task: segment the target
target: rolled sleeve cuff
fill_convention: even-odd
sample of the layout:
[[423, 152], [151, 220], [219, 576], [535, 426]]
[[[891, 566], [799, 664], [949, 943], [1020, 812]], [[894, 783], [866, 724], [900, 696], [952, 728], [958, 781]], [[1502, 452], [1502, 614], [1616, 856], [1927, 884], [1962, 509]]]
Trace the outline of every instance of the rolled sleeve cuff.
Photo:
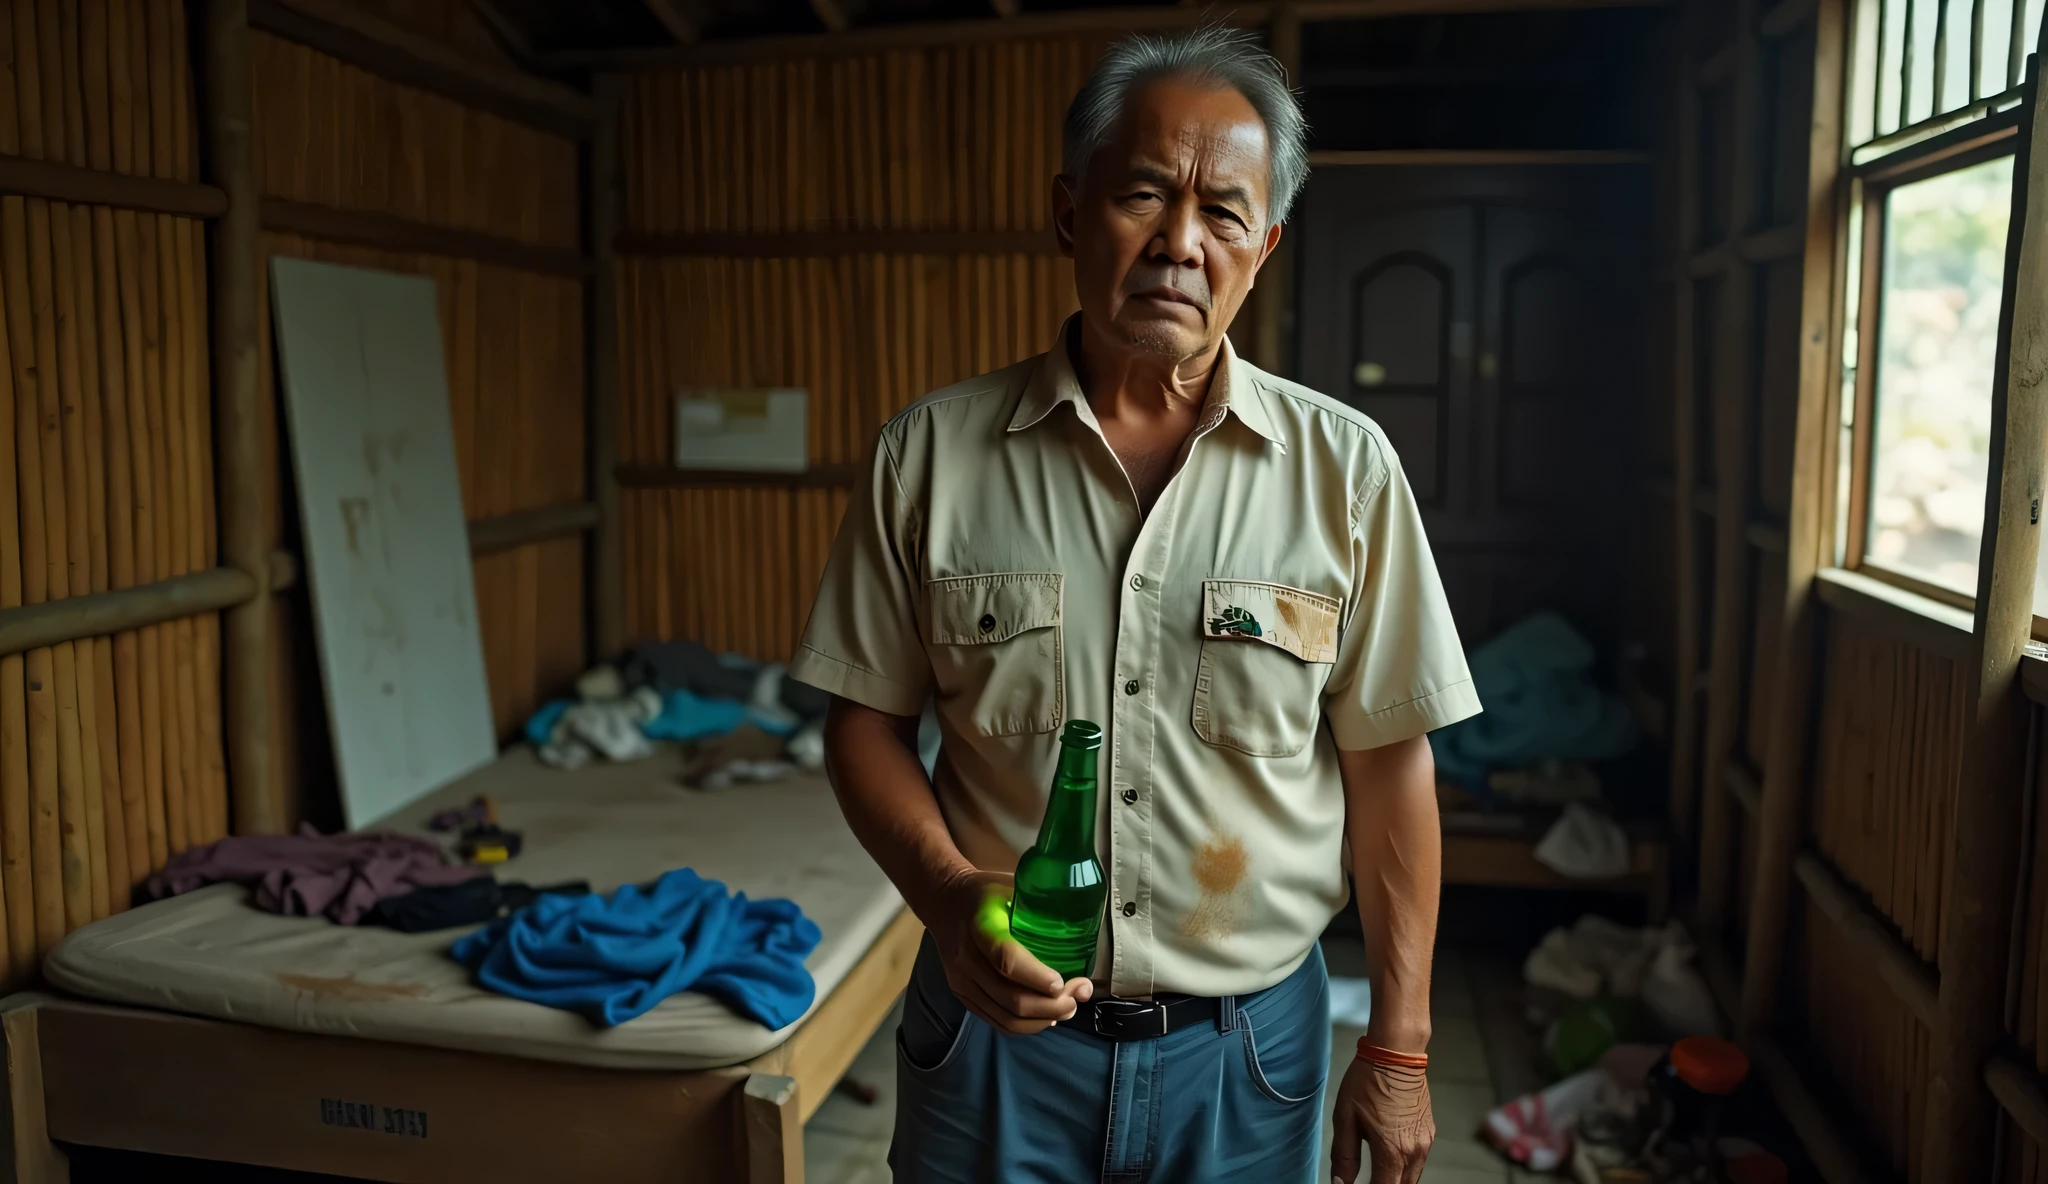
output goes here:
[[922, 715], [926, 694], [924, 687], [915, 688], [859, 667], [806, 645], [799, 650], [789, 667], [787, 677], [887, 714], [908, 717]]
[[1420, 697], [1369, 712], [1354, 704], [1330, 704], [1326, 711], [1338, 748], [1348, 751], [1368, 750], [1410, 739], [1478, 714], [1482, 708], [1473, 683], [1468, 679]]

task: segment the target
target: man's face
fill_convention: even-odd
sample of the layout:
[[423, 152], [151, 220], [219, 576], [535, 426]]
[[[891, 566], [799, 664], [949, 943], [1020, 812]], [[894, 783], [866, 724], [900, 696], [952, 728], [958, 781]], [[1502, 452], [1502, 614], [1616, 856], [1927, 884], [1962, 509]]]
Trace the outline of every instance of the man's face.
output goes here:
[[1074, 260], [1077, 293], [1085, 322], [1100, 336], [1177, 363], [1215, 348], [1242, 304], [1257, 270], [1279, 237], [1279, 226], [1268, 224], [1269, 148], [1265, 127], [1248, 100], [1234, 89], [1203, 87], [1180, 79], [1160, 79], [1134, 92], [1110, 141], [1091, 162], [1079, 194], [1065, 176], [1054, 181], [1055, 226]]

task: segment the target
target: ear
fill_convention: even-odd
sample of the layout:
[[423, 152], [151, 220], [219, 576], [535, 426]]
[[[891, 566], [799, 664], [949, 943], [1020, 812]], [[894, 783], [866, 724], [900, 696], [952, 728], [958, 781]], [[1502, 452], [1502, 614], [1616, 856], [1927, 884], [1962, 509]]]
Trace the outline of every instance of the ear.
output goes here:
[[1264, 236], [1259, 258], [1254, 268], [1250, 282], [1247, 286], [1247, 290], [1255, 287], [1258, 274], [1279, 243], [1284, 225], [1276, 222], [1269, 226]]
[[1055, 234], [1062, 254], [1070, 259], [1074, 256], [1074, 222], [1077, 204], [1077, 196], [1073, 182], [1066, 174], [1055, 175], [1052, 181], [1051, 204]]

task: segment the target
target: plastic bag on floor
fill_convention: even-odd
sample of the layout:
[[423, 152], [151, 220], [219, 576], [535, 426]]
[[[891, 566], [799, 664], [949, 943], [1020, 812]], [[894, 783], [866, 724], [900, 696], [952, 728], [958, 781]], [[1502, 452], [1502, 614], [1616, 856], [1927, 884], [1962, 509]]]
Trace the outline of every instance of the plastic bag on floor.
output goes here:
[[1604, 994], [1638, 1001], [1675, 1035], [1720, 1035], [1720, 1018], [1707, 986], [1694, 965], [1694, 944], [1676, 921], [1656, 928], [1633, 929], [1590, 914], [1568, 928], [1549, 932], [1524, 963], [1524, 978], [1531, 986], [1555, 991], [1580, 1001]]

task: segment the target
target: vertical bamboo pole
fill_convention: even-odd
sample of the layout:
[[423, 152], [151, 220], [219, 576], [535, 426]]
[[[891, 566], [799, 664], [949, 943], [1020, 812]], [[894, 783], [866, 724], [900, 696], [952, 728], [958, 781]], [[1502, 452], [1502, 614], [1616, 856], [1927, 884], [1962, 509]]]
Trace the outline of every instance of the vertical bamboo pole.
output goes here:
[[[75, 595], [106, 591], [105, 490], [100, 452], [100, 397], [91, 277], [91, 210], [82, 206], [68, 210], [65, 241], [59, 243], [59, 278], [69, 276], [69, 293], [60, 290], [60, 304], [66, 311], [63, 327], [64, 358], [79, 396], [67, 405], [65, 437], [72, 554], [72, 587]], [[101, 655], [111, 656], [107, 638], [80, 639], [74, 646], [83, 772], [83, 810], [80, 821], [89, 857], [92, 919], [106, 916], [111, 908], [105, 803], [106, 788], [116, 775], [110, 684], [103, 685], [99, 673]], [[58, 6], [60, 47], [59, 106], [52, 116], [61, 116], [65, 161], [82, 166], [87, 163], [80, 64], [79, 14], [75, 6]]]
[[[105, 585], [95, 577], [95, 588], [123, 589], [134, 585], [129, 452], [113, 211], [97, 206], [90, 214], [90, 256], [94, 263], [86, 277], [93, 291], [98, 383], [90, 405], [98, 407], [98, 426], [88, 430], [104, 482], [105, 532], [93, 561], [105, 567]], [[147, 850], [142, 828], [140, 713], [136, 687], [136, 637], [132, 629], [97, 644], [97, 678], [102, 714], [102, 768], [110, 905], [115, 911], [125, 907], [132, 888], [147, 867]], [[110, 5], [83, 5], [80, 20], [87, 165], [104, 172], [113, 170], [109, 76], [111, 50]]]
[[[0, 604], [11, 606], [43, 600], [45, 590], [27, 600], [26, 587], [46, 588], [38, 429], [34, 329], [30, 313], [27, 212], [24, 198], [0, 196], [0, 267], [4, 267], [4, 330], [9, 336], [10, 421], [4, 428], [7, 446], [0, 459], [16, 469], [16, 478], [7, 481], [6, 497], [12, 509], [3, 541], [12, 544], [0, 557]], [[10, 970], [25, 974], [33, 965], [39, 946], [31, 836], [33, 818], [53, 745], [44, 728], [49, 691], [48, 650], [0, 658], [0, 774], [0, 833], [4, 833], [4, 869]], [[0, 19], [0, 37], [6, 51], [0, 58], [0, 152], [20, 151], [16, 74], [13, 68], [17, 44], [33, 46], [32, 34], [18, 43], [15, 18]], [[56, 898], [57, 932], [61, 933], [61, 898]]]
[[[43, 917], [39, 935], [45, 951], [64, 930], [84, 923], [90, 914], [89, 861], [82, 831], [67, 833], [82, 813], [83, 771], [76, 693], [75, 647], [69, 643], [50, 647], [40, 673], [31, 654], [30, 684], [32, 724], [48, 743], [46, 760], [32, 756], [37, 785], [34, 845], [39, 897], [50, 896], [54, 918]], [[41, 498], [36, 544], [42, 560], [38, 579], [25, 581], [25, 598], [32, 603], [69, 596], [69, 530], [62, 431], [63, 397], [53, 244], [59, 239], [51, 202], [29, 202], [28, 255], [35, 337], [33, 351], [39, 414], [24, 433], [22, 464], [24, 483], [29, 479], [29, 451], [35, 450]], [[62, 155], [61, 103], [55, 96], [59, 58], [56, 14], [23, 1], [15, 6], [20, 131], [23, 154], [32, 158]]]
[[1681, 65], [1677, 119], [1677, 235], [1674, 257], [1681, 262], [1674, 273], [1671, 380], [1672, 386], [1676, 636], [1671, 718], [1670, 819], [1680, 850], [1689, 849], [1697, 834], [1699, 719], [1696, 685], [1700, 666], [1700, 584], [1696, 538], [1698, 523], [1691, 494], [1697, 481], [1696, 408], [1697, 392], [1695, 282], [1684, 264], [1698, 247], [1700, 231], [1699, 182], [1702, 149], [1700, 91], [1691, 63], [1690, 21], [1682, 17], [1670, 23], [1674, 44], [1669, 56]]
[[271, 490], [265, 477], [257, 359], [258, 209], [260, 198], [252, 157], [250, 58], [246, 0], [205, 0], [203, 61], [205, 149], [209, 180], [227, 194], [228, 208], [212, 230], [211, 315], [222, 561], [255, 576], [258, 594], [225, 614], [226, 737], [235, 831], [240, 834], [278, 833], [285, 810], [272, 762], [273, 721], [266, 691], [273, 642], [265, 523]]
[[1837, 178], [1841, 156], [1846, 24], [1845, 0], [1823, 0], [1817, 5], [1806, 196], [1799, 374], [1789, 515], [1786, 580], [1776, 606], [1781, 618], [1780, 643], [1769, 679], [1777, 694], [1761, 781], [1755, 888], [1747, 926], [1740, 1028], [1756, 1031], [1776, 1015], [1792, 889], [1792, 862], [1803, 834], [1808, 743], [1813, 711], [1816, 638], [1813, 577], [1822, 560], [1827, 531], [1821, 510], [1833, 475], [1823, 462], [1839, 378], [1839, 355], [1830, 332], [1840, 277], [1842, 223], [1838, 221]]
[[618, 300], [619, 268], [614, 245], [619, 225], [619, 115], [621, 84], [617, 76], [601, 75], [595, 88], [600, 110], [599, 123], [589, 151], [589, 178], [586, 188], [587, 249], [596, 261], [596, 275], [589, 287], [585, 351], [588, 356], [590, 481], [599, 516], [593, 552], [590, 591], [595, 627], [595, 658], [610, 659], [626, 645], [623, 539], [617, 473], [619, 442], [619, 361]]
[[2039, 329], [2048, 319], [2048, 122], [2040, 114], [2040, 63], [2038, 52], [2028, 63], [2030, 97], [2024, 106], [2017, 153], [1993, 398], [1988, 472], [1996, 476], [1987, 494], [1967, 698], [1961, 782], [1949, 852], [1950, 883], [1941, 908], [1940, 981], [1920, 1180], [1983, 1180], [1990, 1168], [1996, 1105], [1983, 1084], [1982, 1066], [2002, 1035], [2010, 920], [2018, 876], [2030, 708], [2018, 680], [2019, 662], [2031, 635], [2033, 594], [2044, 483], [2048, 483], [2048, 339]]
[[[1751, 555], [1746, 532], [1753, 464], [1750, 383], [1754, 358], [1753, 311], [1756, 264], [1732, 258], [1722, 273], [1716, 317], [1714, 415], [1716, 469], [1715, 574], [1701, 806], [1699, 916], [1703, 928], [1718, 934], [1726, 926], [1732, 893], [1731, 849], [1734, 802], [1724, 774], [1736, 744], [1744, 689], [1740, 682]], [[1736, 63], [1733, 98], [1731, 204], [1724, 223], [1731, 238], [1748, 232], [1757, 214], [1756, 176], [1761, 142], [1761, 60], [1756, 31], [1757, 0], [1737, 0], [1735, 13]]]

